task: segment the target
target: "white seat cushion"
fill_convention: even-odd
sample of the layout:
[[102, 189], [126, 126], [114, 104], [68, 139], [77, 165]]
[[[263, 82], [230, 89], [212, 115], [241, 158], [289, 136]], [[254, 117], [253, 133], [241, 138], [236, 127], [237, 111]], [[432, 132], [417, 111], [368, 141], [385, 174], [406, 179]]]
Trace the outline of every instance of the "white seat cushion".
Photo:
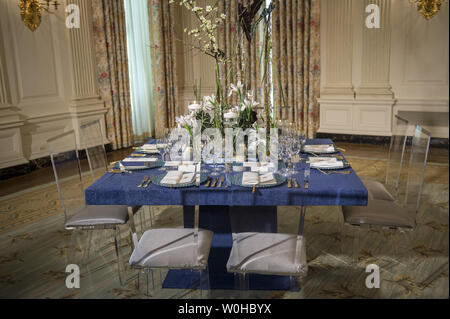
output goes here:
[[355, 225], [370, 225], [384, 227], [407, 228], [413, 228], [415, 225], [415, 210], [410, 208], [400, 206], [394, 202], [381, 200], [369, 199], [367, 206], [343, 206], [342, 208], [345, 222]]
[[207, 265], [213, 234], [213, 232], [202, 229], [198, 229], [198, 239], [196, 245], [194, 241], [194, 229], [184, 228], [177, 229], [165, 228], [159, 229], [151, 229], [146, 231], [142, 236], [132, 254], [129, 261], [130, 265], [147, 268], [191, 269], [204, 269]]
[[395, 199], [391, 193], [387, 190], [386, 186], [382, 183], [377, 181], [365, 179], [361, 179], [361, 180], [368, 191], [368, 198], [370, 199], [383, 200], [391, 201], [395, 201]]
[[77, 213], [71, 218], [67, 222], [65, 226], [66, 228], [87, 227], [91, 226], [110, 225], [116, 225], [125, 224], [128, 219], [128, 210], [127, 206], [105, 205], [90, 205], [84, 207]]
[[233, 233], [233, 245], [227, 265], [228, 272], [265, 274], [294, 276], [305, 275], [308, 269], [307, 265], [305, 241], [304, 237], [291, 234], [266, 233], [245, 232], [247, 233]]

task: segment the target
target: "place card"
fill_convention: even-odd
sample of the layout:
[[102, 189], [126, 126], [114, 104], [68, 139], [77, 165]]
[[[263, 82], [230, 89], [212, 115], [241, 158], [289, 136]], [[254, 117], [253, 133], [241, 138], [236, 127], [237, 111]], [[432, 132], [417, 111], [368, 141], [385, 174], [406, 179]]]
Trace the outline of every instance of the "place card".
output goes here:
[[305, 145], [303, 146], [303, 150], [307, 152], [319, 152], [317, 153], [324, 152], [334, 152], [335, 150], [334, 145], [326, 144], [322, 144], [318, 145]]
[[152, 157], [142, 157], [138, 158], [128, 157], [124, 159], [123, 158], [122, 162], [155, 162], [159, 159]]

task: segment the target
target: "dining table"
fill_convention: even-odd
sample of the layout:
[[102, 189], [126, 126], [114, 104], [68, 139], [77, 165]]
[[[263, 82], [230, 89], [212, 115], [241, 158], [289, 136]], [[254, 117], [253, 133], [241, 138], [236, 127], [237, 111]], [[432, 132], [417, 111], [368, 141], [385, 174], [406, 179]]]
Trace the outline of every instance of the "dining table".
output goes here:
[[[311, 168], [309, 177], [306, 182], [304, 172], [308, 163], [304, 160], [299, 160], [295, 165], [295, 172], [291, 177], [297, 182], [295, 186], [287, 182], [275, 187], [254, 189], [233, 184], [221, 185], [221, 187], [208, 187], [204, 184], [193, 187], [176, 188], [164, 187], [151, 183], [146, 187], [137, 187], [145, 176], [164, 174], [159, 168], [133, 171], [131, 174], [107, 172], [85, 190], [85, 200], [87, 205], [124, 205], [129, 207], [138, 206], [183, 206], [183, 227], [193, 228], [195, 207], [199, 209], [198, 227], [210, 230], [214, 233], [208, 263], [210, 289], [235, 289], [234, 275], [226, 271], [226, 264], [232, 245], [232, 229], [230, 219], [231, 211], [249, 225], [249, 231], [260, 232], [277, 232], [277, 208], [281, 206], [294, 206], [300, 209], [299, 235], [302, 235], [305, 221], [306, 208], [314, 206], [367, 206], [368, 191], [351, 166], [341, 169], [338, 173], [326, 172]], [[262, 275], [255, 274], [249, 276], [249, 290], [287, 290], [292, 289], [290, 278], [286, 276]], [[185, 270], [170, 270], [164, 279], [163, 288], [192, 288], [192, 272]], [[334, 144], [331, 139], [310, 139], [305, 141], [305, 145]], [[336, 148], [335, 156], [345, 159], [343, 152]], [[314, 154], [299, 154], [304, 159]], [[155, 144], [156, 140], [149, 140], [147, 144]], [[142, 165], [137, 157], [135, 165]]]

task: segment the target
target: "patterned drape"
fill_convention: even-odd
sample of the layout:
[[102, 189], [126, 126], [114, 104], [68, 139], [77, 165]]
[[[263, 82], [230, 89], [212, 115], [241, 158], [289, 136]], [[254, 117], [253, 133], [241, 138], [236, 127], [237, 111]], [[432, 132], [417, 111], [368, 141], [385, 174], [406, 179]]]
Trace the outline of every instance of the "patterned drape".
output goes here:
[[282, 97], [279, 87], [280, 80], [282, 86], [287, 109], [278, 110], [278, 117], [296, 123], [309, 138], [313, 138], [319, 126], [319, 108], [317, 100], [320, 90], [320, 27], [319, 23], [320, 13], [319, 0], [274, 0], [275, 9], [273, 13], [273, 69], [274, 103], [282, 106]]
[[124, 6], [123, 0], [92, 0], [93, 16], [93, 24], [99, 88], [101, 96], [106, 105], [107, 110], [106, 121], [108, 138], [112, 143], [113, 149], [118, 149], [128, 147], [133, 145], [133, 141], [129, 79], [128, 69], [127, 48]]
[[174, 7], [170, 5], [168, 0], [149, 0], [149, 4], [151, 31], [154, 78], [155, 98], [155, 133], [158, 138], [164, 134], [164, 128], [175, 126], [175, 117], [181, 115], [182, 109], [178, 104], [178, 92], [176, 80], [176, 59], [174, 25], [176, 22], [174, 15]]
[[[219, 28], [218, 33], [218, 41], [219, 47], [225, 51], [226, 57], [232, 59], [233, 63], [229, 63], [222, 67], [220, 72], [223, 87], [228, 89], [231, 83], [236, 84], [238, 80], [249, 87], [246, 88], [253, 90], [255, 95], [255, 100], [262, 102], [263, 91], [263, 87], [261, 83], [262, 73], [262, 68], [259, 64], [262, 44], [262, 33], [260, 28], [256, 31], [251, 43], [247, 40], [239, 24], [238, 11], [238, 3], [248, 6], [254, 0], [229, 0], [229, 1], [219, 1], [219, 13], [226, 13], [226, 19], [224, 25]], [[237, 102], [237, 98], [234, 94], [232, 104]], [[261, 28], [264, 23], [260, 23]], [[230, 69], [233, 64], [233, 70]]]

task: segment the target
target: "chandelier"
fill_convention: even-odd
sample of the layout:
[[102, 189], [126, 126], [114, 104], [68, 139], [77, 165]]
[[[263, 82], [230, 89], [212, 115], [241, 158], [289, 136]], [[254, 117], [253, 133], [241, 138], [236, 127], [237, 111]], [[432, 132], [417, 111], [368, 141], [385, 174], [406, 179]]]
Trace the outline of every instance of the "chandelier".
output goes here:
[[432, 18], [440, 9], [443, 1], [441, 0], [410, 0], [410, 2], [418, 4], [417, 5], [417, 9], [422, 16], [426, 19], [428, 20]]
[[20, 13], [22, 20], [25, 24], [31, 31], [34, 31], [40, 26], [42, 13], [44, 11], [48, 13], [54, 13], [57, 11], [60, 4], [57, 0], [47, 0], [43, 1], [35, 0], [20, 0], [19, 5]]

